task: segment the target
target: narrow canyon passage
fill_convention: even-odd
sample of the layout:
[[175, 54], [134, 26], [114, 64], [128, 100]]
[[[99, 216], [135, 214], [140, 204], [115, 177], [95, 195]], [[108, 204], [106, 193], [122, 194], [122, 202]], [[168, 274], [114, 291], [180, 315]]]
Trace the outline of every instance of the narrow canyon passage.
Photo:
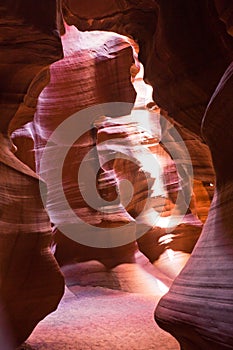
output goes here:
[[[179, 346], [175, 339], [155, 325], [153, 315], [155, 306], [164, 292], [168, 289], [166, 285], [169, 281], [139, 253], [137, 253], [136, 264], [122, 264], [109, 271], [100, 263], [96, 261], [77, 264], [76, 268], [72, 266], [64, 268], [67, 286], [65, 292], [57, 311], [46, 317], [35, 329], [26, 344], [36, 350], [108, 350], [112, 349], [121, 350], [178, 350]], [[81, 280], [83, 285], [79, 284]], [[159, 279], [154, 276], [159, 276]]]
[[233, 0], [100, 0], [96, 2], [89, 0], [1, 0], [0, 9], [0, 350], [98, 350], [233, 350], [233, 222], [232, 218], [233, 200]]
[[[56, 311], [45, 318], [35, 329], [22, 349], [75, 350], [107, 350], [111, 349], [134, 350], [178, 350], [179, 346], [175, 339], [155, 325], [153, 317], [154, 310], [159, 300], [168, 290], [173, 280], [188, 260], [189, 254], [167, 249], [157, 262], [151, 263], [139, 250], [135, 249], [133, 262], [129, 263], [124, 262], [112, 268], [107, 268], [101, 261], [93, 260], [75, 263], [72, 259], [70, 265], [66, 260], [62, 261], [63, 266], [61, 270], [64, 275], [66, 284], [65, 293]], [[152, 104], [152, 88], [143, 82], [143, 69], [142, 64], [140, 71], [134, 79], [134, 84], [137, 94], [134, 109], [138, 112], [132, 117], [137, 129], [141, 133], [144, 129], [149, 133], [161, 137], [159, 114], [155, 112], [150, 112], [144, 107], [148, 103]], [[166, 195], [162, 179], [163, 167], [161, 167], [160, 179], [153, 169], [147, 165], [151, 178], [157, 176], [156, 196]], [[121, 126], [117, 131], [122, 134], [126, 131], [132, 137], [128, 128], [128, 116], [114, 119], [117, 126], [120, 119]], [[166, 164], [168, 172], [171, 160], [166, 153], [156, 149], [154, 156], [160, 157], [160, 164]], [[169, 221], [168, 213], [164, 218], [160, 217], [160, 225], [166, 226]], [[127, 140], [122, 139], [118, 146], [127, 149]], [[126, 167], [123, 172], [128, 172], [132, 182], [133, 176]], [[121, 195], [121, 201], [126, 194], [123, 187]], [[135, 152], [133, 144], [129, 144], [132, 153]], [[57, 248], [57, 260], [62, 259]], [[99, 154], [104, 153], [104, 149], [99, 148]], [[69, 255], [69, 248], [62, 252]], [[119, 250], [119, 257], [115, 257], [116, 260], [122, 258]], [[124, 259], [125, 250], [123, 246], [122, 253]], [[174, 175], [172, 179], [174, 185]], [[195, 219], [191, 215], [191, 220]], [[197, 226], [201, 224], [197, 222]]]

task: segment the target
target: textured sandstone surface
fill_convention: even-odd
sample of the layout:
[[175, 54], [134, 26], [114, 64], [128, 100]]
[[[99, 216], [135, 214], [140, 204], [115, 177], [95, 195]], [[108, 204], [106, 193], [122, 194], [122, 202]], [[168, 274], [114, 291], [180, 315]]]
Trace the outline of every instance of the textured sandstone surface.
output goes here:
[[[129, 110], [125, 111], [126, 116], [113, 117], [109, 116], [97, 118], [84, 134], [73, 144], [68, 153], [63, 166], [63, 184], [67, 200], [77, 216], [89, 224], [107, 228], [117, 225], [131, 223], [136, 226], [133, 241], [137, 240], [139, 248], [153, 263], [170, 246], [166, 242], [162, 243], [162, 237], [166, 236], [165, 227], [174, 208], [181, 221], [181, 227], [174, 231], [171, 241], [172, 249], [190, 253], [199, 236], [202, 224], [196, 216], [196, 211], [182, 222], [182, 204], [177, 208], [174, 201], [179, 191], [190, 192], [189, 179], [184, 190], [178, 179], [176, 167], [170, 156], [159, 144], [161, 137], [159, 114], [149, 110], [143, 105], [129, 115]], [[70, 216], [67, 210], [61, 210], [62, 200], [57, 191], [59, 183], [55, 180], [59, 169], [58, 160], [63, 147], [62, 137], [58, 135], [55, 142], [57, 160], [48, 162], [41, 173], [40, 167], [41, 155], [50, 136], [61, 122], [68, 121], [70, 116], [92, 105], [110, 101], [134, 102], [135, 94], [131, 82], [130, 71], [134, 62], [129, 42], [123, 37], [112, 33], [80, 32], [73, 26], [66, 26], [66, 33], [62, 38], [64, 59], [51, 65], [50, 70], [50, 82], [39, 96], [37, 110], [31, 129], [34, 133], [37, 169], [48, 186], [49, 205], [56, 222], [54, 227], [56, 248], [55, 256], [61, 265], [68, 263], [96, 259], [111, 267], [123, 262], [134, 262], [135, 242], [108, 249], [89, 247], [79, 241], [80, 232], [87, 234], [88, 227], [81, 224], [77, 226], [77, 238], [75, 242], [65, 236], [56, 226], [70, 224]], [[88, 206], [77, 185], [77, 173], [87, 152], [96, 147], [95, 156], [103, 166], [97, 177], [97, 185], [99, 192], [104, 199], [113, 200], [119, 191], [118, 211], [113, 214], [102, 213]], [[125, 205], [127, 189], [119, 187], [120, 180], [129, 180], [133, 186], [133, 197], [129, 204]], [[122, 154], [132, 158], [132, 162], [116, 159], [112, 165], [107, 162], [109, 154], [114, 158]], [[156, 169], [159, 162], [159, 171], [151, 168], [147, 153], [153, 154]], [[86, 173], [90, 175], [94, 170], [91, 161], [85, 161]], [[137, 236], [143, 226], [150, 232], [141, 239]], [[140, 223], [137, 219], [147, 202], [148, 208], [144, 213]], [[156, 223], [156, 214], [152, 208], [161, 213], [161, 222]], [[89, 178], [84, 189], [88, 194]], [[149, 186], [145, 174], [150, 177]], [[109, 71], [109, 79], [104, 78]], [[91, 83], [95, 80], [96, 84]]]
[[[231, 115], [233, 106], [231, 97], [233, 86], [233, 64], [231, 64], [226, 71], [210, 101], [203, 120], [202, 128], [203, 134], [211, 151], [216, 173], [216, 189], [207, 220], [200, 238], [187, 264], [184, 269], [174, 282], [169, 292], [160, 302], [156, 310], [156, 319], [159, 324], [175, 336], [182, 345], [182, 349], [205, 349], [210, 346], [214, 349], [233, 349], [232, 326], [233, 294], [232, 275], [233, 261], [232, 257], [233, 247], [233, 237], [231, 217], [232, 197], [232, 166], [229, 161], [232, 157], [232, 124]], [[214, 141], [217, 133], [219, 142]]]
[[[118, 35], [111, 33], [81, 33], [73, 26], [66, 26], [66, 33], [62, 38], [64, 54], [64, 59], [51, 65], [50, 70], [50, 82], [40, 95], [33, 125], [35, 140], [37, 171], [40, 171], [40, 157], [49, 137], [61, 122], [65, 121], [75, 113], [97, 104], [116, 101], [132, 103], [135, 98], [135, 92], [131, 83], [130, 68], [134, 62], [131, 45]], [[77, 173], [85, 155], [96, 145], [96, 130], [94, 125], [87, 124], [87, 130], [79, 139], [75, 140], [66, 157], [63, 169], [63, 176], [64, 190], [69, 204], [76, 214], [80, 218], [86, 223], [103, 227], [113, 227], [117, 224], [127, 223], [132, 221], [126, 211], [119, 204], [117, 213], [113, 215], [104, 214], [94, 209], [86, 203], [77, 184]], [[55, 228], [56, 256], [60, 264], [74, 260], [80, 261], [94, 259], [98, 259], [110, 266], [115, 265], [125, 260], [129, 262], [134, 261], [135, 244], [131, 243], [124, 247], [109, 249], [91, 247], [72, 241]], [[47, 164], [41, 175], [48, 185], [48, 193], [55, 208], [62, 205], [62, 198], [57, 198], [57, 186], [54, 182], [59, 168], [56, 168], [56, 159], [53, 163]], [[56, 221], [61, 225], [70, 224], [69, 213], [55, 209]], [[114, 177], [107, 179], [107, 189], [109, 198], [115, 197], [116, 185]], [[88, 163], [86, 191], [88, 191], [90, 174], [93, 172], [92, 163]], [[63, 150], [63, 143], [62, 138], [55, 140], [59, 158], [59, 149]], [[79, 234], [82, 229], [85, 233], [88, 227], [80, 224], [78, 228]], [[79, 120], [76, 126], [78, 132]], [[127, 106], [126, 113], [130, 112]]]
[[[1, 224], [0, 277], [2, 281], [0, 292], [1, 309], [0, 314], [4, 329], [10, 329], [17, 344], [25, 340], [39, 321], [55, 309], [63, 293], [63, 278], [50, 251], [51, 237], [50, 222], [40, 199], [38, 178], [32, 170], [40, 171], [41, 152], [53, 130], [70, 115], [96, 103], [121, 101], [132, 102], [136, 99], [129, 75], [135, 71], [130, 43], [115, 34], [105, 32], [100, 35], [95, 30], [115, 31], [134, 38], [139, 46], [139, 58], [145, 68], [145, 79], [154, 87], [153, 98], [163, 110], [163, 114], [174, 124], [185, 141], [193, 162], [194, 174], [194, 193], [184, 220], [169, 237], [165, 234], [163, 225], [155, 226], [137, 242], [139, 248], [161, 273], [165, 272], [170, 284], [186, 262], [185, 268], [175, 280], [166, 296], [162, 298], [156, 310], [155, 317], [160, 326], [175, 336], [184, 350], [233, 349], [232, 326], [232, 272], [233, 236], [231, 220], [232, 198], [232, 129], [232, 63], [216, 88], [219, 80], [233, 58], [232, 23], [232, 6], [230, 1], [191, 0], [166, 3], [161, 0], [121, 0], [100, 1], [97, 7], [89, 1], [64, 0], [62, 4], [64, 17], [69, 25], [74, 25], [80, 30], [94, 30], [94, 32], [80, 32], [73, 26], [66, 26], [66, 33], [61, 40], [57, 32], [65, 33], [60, 16], [60, 6], [57, 1], [33, 3], [29, 0], [5, 1], [0, 4], [1, 41], [0, 72], [1, 83], [0, 100], [0, 146]], [[120, 127], [116, 117], [115, 122], [95, 124], [74, 144], [65, 162], [64, 175], [66, 195], [74, 210], [87, 222], [103, 227], [132, 222], [141, 210], [148, 191], [152, 194], [151, 199], [165, 221], [172, 211], [179, 187], [179, 183], [173, 162], [163, 148], [155, 144], [156, 137], [151, 138], [148, 149], [160, 158], [165, 186], [159, 195], [153, 197], [154, 174], [150, 174], [151, 183], [145, 187], [145, 178], [135, 164], [117, 160], [112, 164], [105, 164], [98, 175], [98, 190], [106, 199], [113, 199], [120, 190], [122, 202], [127, 202], [127, 192], [118, 187], [118, 181], [125, 177], [133, 182], [134, 200], [128, 203], [127, 211], [117, 202], [119, 211], [115, 217], [110, 214], [101, 215], [85, 204], [76, 188], [76, 172], [84, 155], [95, 145], [100, 157], [102, 151], [100, 142], [103, 138], [109, 141], [117, 134], [126, 150], [129, 141], [128, 151], [136, 154], [134, 139], [140, 134], [126, 121]], [[61, 265], [94, 259], [112, 268], [122, 263], [135, 263], [136, 242], [118, 248], [104, 249], [87, 247], [70, 240], [55, 228], [56, 256]], [[48, 183], [56, 170], [56, 158], [42, 175]], [[160, 127], [165, 140], [169, 140], [179, 150], [166, 123]], [[188, 181], [182, 185], [183, 200], [191, 188]], [[57, 212], [60, 222], [69, 222], [66, 213]], [[200, 238], [189, 260], [189, 256], [200, 234], [202, 222], [206, 222]], [[24, 125], [33, 118], [39, 96], [38, 109], [33, 123]], [[15, 149], [8, 137], [13, 132], [12, 137], [18, 149], [15, 156]], [[215, 191], [210, 212], [206, 221], [209, 204], [213, 196], [213, 187]], [[49, 188], [49, 194], [56, 195], [56, 185]], [[64, 60], [53, 63], [61, 58], [64, 49]], [[34, 155], [33, 138], [37, 147]], [[59, 138], [55, 146], [59, 151]]]
[[[61, 42], [58, 34], [56, 20], [56, 11], [57, 13], [56, 1], [52, 1], [46, 12], [44, 12], [46, 1], [43, 1], [36, 5], [31, 13], [31, 8], [30, 1], [23, 0], [16, 2], [3, 0], [0, 7], [1, 19], [1, 29], [0, 33], [1, 39], [1, 59], [0, 63], [1, 71], [1, 105], [0, 110], [1, 116], [0, 128], [3, 133], [11, 132], [21, 125], [32, 119], [34, 114], [38, 95], [43, 88], [48, 82], [48, 74], [42, 69], [62, 57], [62, 51]], [[43, 12], [47, 15], [42, 16]], [[33, 96], [31, 93], [33, 87]]]
[[[0, 7], [0, 48], [1, 52], [0, 59], [0, 159], [0, 214], [0, 224], [1, 228], [0, 239], [0, 279], [1, 319], [6, 339], [1, 337], [1, 349], [12, 349], [13, 344], [19, 344], [27, 338], [38, 322], [51, 312], [55, 310], [63, 294], [64, 284], [62, 275], [55, 260], [50, 251], [51, 235], [51, 229], [49, 219], [41, 201], [39, 189], [39, 181], [37, 175], [14, 155], [15, 149], [8, 137], [12, 132], [33, 118], [39, 93], [47, 83], [49, 79], [46, 68], [49, 64], [62, 57], [62, 49], [60, 40], [57, 34], [56, 14], [57, 12], [56, 1], [52, 1], [44, 14], [45, 0], [31, 8], [30, 1], [2, 1]], [[10, 333], [10, 340], [6, 337]], [[5, 343], [9, 340], [10, 344]]]
[[[210, 347], [214, 349], [233, 349], [233, 343], [232, 331], [233, 291], [232, 276], [233, 260], [232, 256], [233, 250], [233, 235], [231, 218], [232, 198], [232, 185], [233, 177], [231, 160], [232, 156], [232, 112], [233, 106], [232, 102], [233, 80], [233, 64], [231, 63], [221, 79], [207, 107], [202, 123], [202, 133], [211, 151], [216, 177], [216, 188], [207, 220], [200, 238], [186, 266], [174, 282], [168, 294], [160, 301], [155, 313], [157, 322], [177, 338], [183, 349], [199, 349], [203, 350]], [[218, 134], [218, 142], [215, 141]]]
[[[232, 335], [232, 286], [230, 274], [232, 270], [232, 227], [230, 223], [232, 170], [231, 162], [232, 138], [231, 126], [232, 98], [231, 67], [226, 73], [209, 105], [203, 123], [203, 115], [211, 97], [222, 75], [232, 60], [232, 39], [227, 33], [232, 33], [232, 7], [229, 1], [183, 1], [167, 3], [163, 1], [141, 1], [136, 5], [131, 1], [113, 1], [100, 11], [87, 11], [87, 4], [83, 7], [73, 1], [66, 0], [64, 4], [67, 21], [84, 30], [91, 29], [115, 30], [123, 34], [130, 35], [139, 42], [139, 57], [145, 66], [145, 77], [154, 86], [154, 100], [176, 120], [189, 130], [187, 137], [190, 148], [194, 148], [193, 156], [197, 167], [197, 181], [202, 179], [197, 155], [203, 157], [202, 167], [208, 172], [204, 181], [210, 194], [214, 191], [209, 187], [213, 180], [213, 172], [210, 166], [210, 156], [205, 145], [201, 147], [199, 141], [204, 139], [210, 148], [216, 174], [216, 188], [210, 212], [203, 231], [191, 257], [184, 269], [174, 282], [169, 292], [161, 301], [156, 311], [156, 319], [162, 327], [172, 333], [180, 342], [183, 349], [229, 349], [233, 348]], [[148, 25], [145, 30], [140, 30], [143, 16]], [[219, 16], [226, 23], [227, 31], [223, 23], [219, 20]], [[193, 133], [195, 133], [195, 141], [191, 142]], [[141, 16], [138, 22], [139, 11]]]
[[9, 321], [9, 325], [16, 343], [19, 344], [27, 338], [37, 323], [49, 313], [55, 310], [63, 293], [64, 281], [57, 264], [50, 251], [51, 233], [50, 223], [46, 212], [43, 207], [39, 192], [38, 179], [18, 171], [1, 162], [1, 233], [0, 237], [1, 243], [1, 251], [0, 255], [1, 263], [1, 300], [4, 306], [5, 313]]
[[184, 0], [180, 0], [178, 4], [174, 2], [167, 3], [162, 0], [144, 0], [138, 1], [126, 0], [120, 1], [114, 0], [101, 2], [102, 6], [90, 7], [91, 1], [86, 1], [84, 5], [79, 2], [68, 0], [63, 0], [64, 16], [68, 24], [74, 24], [81, 30], [112, 30], [124, 35], [130, 35], [139, 45], [139, 58], [145, 69], [145, 78], [154, 88], [154, 99], [161, 107], [168, 111], [169, 115], [200, 136], [200, 125], [205, 109], [214, 90], [223, 73], [232, 60], [232, 38], [227, 34], [224, 24], [220, 21], [213, 1], [192, 0], [188, 2]]

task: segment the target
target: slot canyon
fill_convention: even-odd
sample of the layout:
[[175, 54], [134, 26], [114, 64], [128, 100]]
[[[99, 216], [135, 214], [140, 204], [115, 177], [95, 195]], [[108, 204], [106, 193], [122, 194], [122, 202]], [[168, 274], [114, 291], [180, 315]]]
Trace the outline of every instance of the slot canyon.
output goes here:
[[233, 207], [233, 98], [233, 4], [231, 0], [92, 0], [1, 0], [0, 8], [0, 227], [0, 350], [222, 350], [233, 349], [233, 224], [231, 218]]

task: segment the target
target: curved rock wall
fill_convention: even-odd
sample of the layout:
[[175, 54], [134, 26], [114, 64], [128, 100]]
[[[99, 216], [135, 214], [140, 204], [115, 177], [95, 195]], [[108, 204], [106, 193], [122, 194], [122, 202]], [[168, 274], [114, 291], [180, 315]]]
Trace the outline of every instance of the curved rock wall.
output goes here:
[[[168, 3], [163, 1], [140, 1], [136, 5], [129, 1], [111, 1], [112, 9], [102, 6], [106, 13], [87, 12], [85, 8], [73, 1], [65, 0], [64, 5], [64, 13], [69, 23], [74, 23], [81, 29], [100, 29], [113, 30], [134, 37], [140, 48], [139, 58], [145, 66], [145, 77], [154, 87], [154, 100], [176, 120], [188, 129], [199, 141], [204, 138], [210, 149], [216, 173], [216, 188], [209, 215], [200, 238], [186, 266], [174, 282], [168, 294], [161, 299], [155, 314], [157, 322], [177, 338], [180, 342], [182, 349], [229, 349], [233, 349], [232, 328], [232, 279], [230, 275], [232, 270], [232, 226], [230, 222], [232, 183], [232, 168], [230, 160], [232, 156], [231, 112], [232, 108], [232, 65], [226, 72], [215, 93], [214, 91], [222, 75], [232, 60], [232, 41], [218, 15], [226, 22], [228, 33], [232, 33], [232, 7], [230, 1], [181, 1]], [[140, 30], [143, 19], [149, 24], [145, 30]], [[206, 153], [208, 162], [203, 161], [203, 167], [207, 170], [210, 157]], [[213, 172], [208, 170], [209, 174], [207, 183], [211, 184]], [[137, 25], [138, 10], [141, 16]], [[203, 117], [206, 107], [207, 111], [203, 122]], [[213, 97], [208, 105], [210, 98], [213, 93]]]
[[[214, 349], [233, 349], [232, 329], [233, 291], [232, 275], [233, 263], [233, 232], [231, 219], [233, 178], [232, 165], [229, 161], [232, 157], [232, 120], [231, 116], [233, 108], [232, 100], [233, 82], [233, 64], [231, 64], [221, 80], [208, 106], [203, 120], [202, 131], [207, 143], [210, 147], [216, 172], [216, 188], [208, 218], [200, 238], [186, 266], [174, 282], [169, 292], [159, 303], [155, 314], [156, 320], [160, 326], [175, 336], [179, 341], [183, 349], [191, 350], [198, 349], [204, 350], [210, 347]], [[215, 142], [217, 133], [219, 142]]]
[[[209, 215], [200, 238], [188, 263], [173, 284], [169, 292], [160, 302], [156, 312], [156, 321], [179, 340], [183, 349], [233, 349], [232, 328], [232, 227], [231, 223], [232, 169], [230, 161], [232, 150], [231, 120], [232, 64], [228, 69], [208, 105], [209, 101], [220, 78], [233, 58], [233, 41], [227, 32], [232, 34], [232, 7], [229, 1], [193, 0], [188, 2], [184, 0], [168, 3], [161, 0], [123, 1], [101, 1], [96, 8], [88, 1], [63, 0], [64, 17], [69, 25], [75, 24], [80, 30], [108, 30], [131, 36], [140, 45], [139, 58], [145, 68], [145, 78], [154, 88], [154, 99], [173, 118], [192, 155], [195, 177], [199, 182], [197, 192], [203, 190], [204, 183], [211, 197], [214, 174], [207, 145], [210, 149], [217, 177], [214, 197]], [[46, 141], [58, 124], [73, 113], [96, 103], [120, 100], [133, 102], [135, 95], [130, 85], [129, 69], [133, 61], [129, 44], [113, 40], [111, 35], [104, 33], [99, 42], [85, 42], [85, 35], [97, 39], [94, 33], [81, 33], [68, 26], [63, 41], [65, 59], [52, 65], [49, 73], [48, 65], [62, 57], [62, 48], [58, 30], [65, 32], [61, 22], [60, 5], [57, 1], [33, 3], [27, 0], [1, 2], [1, 82], [2, 86], [0, 109], [2, 116], [0, 122], [1, 140], [0, 159], [1, 163], [2, 223], [1, 241], [6, 249], [1, 250], [1, 284], [0, 297], [6, 308], [16, 342], [20, 343], [28, 336], [39, 320], [55, 308], [63, 292], [63, 280], [50, 251], [51, 233], [49, 221], [40, 200], [37, 176], [13, 155], [14, 149], [8, 136], [32, 119], [40, 92], [47, 85], [40, 97], [34, 124], [31, 124], [36, 144], [37, 171], [42, 150]], [[19, 148], [18, 153], [19, 158], [33, 168], [34, 159], [26, 157], [21, 147], [31, 151], [31, 140], [25, 127], [14, 137]], [[135, 249], [135, 243], [121, 249], [108, 252], [104, 259], [110, 266], [121, 262], [117, 257], [128, 252], [127, 259], [131, 260]], [[61, 262], [71, 258], [64, 255], [71, 242], [65, 242], [61, 233], [57, 232], [57, 257]], [[96, 145], [96, 133], [88, 132], [85, 139], [80, 139], [73, 149], [79, 155], [83, 146], [92, 147]], [[103, 257], [103, 251], [90, 250], [80, 245], [74, 249], [73, 256]], [[74, 178], [68, 161], [67, 166], [68, 196], [72, 202], [74, 193], [72, 185]], [[103, 194], [112, 197], [116, 191], [115, 180], [110, 177], [110, 191], [100, 190]], [[96, 90], [87, 84], [96, 79]], [[118, 79], [118, 69], [123, 70], [122, 79]], [[93, 220], [93, 214], [87, 207], [88, 217]], [[124, 211], [122, 218], [131, 221]], [[107, 48], [103, 42], [104, 35], [107, 39]], [[226, 30], [219, 17], [226, 22]], [[82, 71], [82, 79], [75, 76]], [[80, 56], [80, 48], [86, 53]], [[115, 164], [120, 176], [119, 165]], [[77, 210], [84, 207], [77, 205]]]
[[130, 0], [119, 1], [115, 0], [108, 1], [101, 1], [102, 6], [94, 8], [90, 6], [91, 1], [86, 1], [84, 6], [79, 1], [63, 0], [63, 6], [64, 16], [68, 24], [74, 24], [81, 30], [111, 30], [121, 34], [131, 36], [139, 45], [139, 60], [143, 63], [145, 70], [145, 79], [154, 87], [154, 100], [175, 119], [200, 136], [200, 125], [205, 109], [214, 90], [220, 78], [231, 61], [233, 46], [231, 37], [227, 33], [224, 25], [219, 19], [213, 0], [192, 0], [188, 2], [184, 0], [167, 3], [162, 0], [144, 0], [135, 2]]
[[[135, 223], [136, 218], [143, 209], [148, 197], [153, 197], [154, 203], [151, 207], [162, 206], [156, 203], [164, 196], [165, 205], [159, 208], [163, 217], [170, 217], [174, 204], [174, 200], [180, 190], [175, 168], [169, 156], [158, 143], [161, 138], [158, 113], [151, 112], [144, 107], [135, 111], [139, 119], [129, 115], [104, 119], [96, 120], [71, 148], [63, 169], [63, 182], [67, 200], [77, 216], [87, 223], [107, 228], [113, 227], [117, 224], [130, 222]], [[119, 101], [124, 102], [134, 102], [135, 94], [131, 82], [130, 72], [133, 63], [132, 50], [126, 39], [116, 34], [95, 32], [85, 33], [80, 32], [73, 26], [66, 26], [66, 33], [62, 38], [64, 53], [64, 59], [51, 65], [50, 71], [51, 79], [48, 85], [39, 96], [37, 110], [32, 127], [34, 133], [36, 153], [37, 171], [40, 172], [41, 155], [50, 136], [57, 128], [61, 122], [69, 121], [70, 116], [93, 105], [109, 102]], [[152, 143], [147, 151], [162, 159], [163, 169], [164, 182], [170, 189], [154, 194], [153, 173], [148, 163], [146, 169], [135, 164], [115, 161], [114, 166], [104, 167], [98, 175], [98, 187], [103, 198], [113, 199], [119, 191], [118, 183], [123, 178], [130, 180], [134, 188], [134, 194], [131, 203], [124, 209], [122, 205], [124, 190], [120, 194], [121, 205], [118, 213], [109, 215], [97, 212], [88, 206], [77, 186], [77, 171], [83, 163], [83, 159], [89, 150], [96, 147], [95, 158], [107, 159], [106, 154], [125, 154], [134, 158], [143, 157], [143, 142], [148, 142], [148, 137]], [[67, 211], [61, 210], [52, 216], [59, 220], [54, 227], [56, 247], [55, 256], [61, 265], [71, 262], [98, 259], [109, 267], [114, 266], [122, 262], [134, 262], [135, 242], [120, 247], [107, 249], [92, 247], [80, 244], [79, 237], [83, 229], [81, 224], [77, 226], [77, 239], [71, 240], [59, 230], [56, 226], [69, 224], [70, 217]], [[157, 228], [153, 220], [154, 214], [150, 213], [144, 224], [148, 226], [149, 233], [142, 239], [137, 240], [140, 250], [153, 262], [158, 259], [161, 254], [170, 245], [159, 243], [160, 236], [166, 236], [166, 231], [163, 223], [159, 223]], [[180, 228], [173, 232], [172, 249], [184, 251], [190, 253], [199, 236], [202, 225], [195, 215], [184, 219]], [[58, 188], [59, 184], [55, 179], [59, 170], [58, 166], [59, 160], [54, 159], [52, 163], [46, 165], [41, 174], [49, 186], [48, 201], [52, 210], [53, 206], [62, 207], [62, 197], [58, 197]], [[144, 126], [138, 119], [145, 120], [145, 124], [150, 125], [151, 131], [155, 129], [155, 136], [146, 136], [139, 130]], [[55, 140], [56, 147], [62, 151], [63, 143], [61, 138]], [[150, 183], [149, 188], [143, 172], [150, 174]], [[86, 173], [90, 175], [93, 170], [91, 162]], [[176, 215], [182, 215], [182, 205]], [[82, 126], [77, 123], [77, 130]], [[160, 181], [157, 174], [156, 183]], [[190, 185], [188, 180], [186, 191]], [[138, 232], [140, 225], [136, 224]], [[88, 229], [85, 225], [85, 235]], [[131, 111], [127, 110], [125, 115]]]
[[20, 344], [28, 337], [37, 323], [56, 308], [63, 294], [64, 283], [63, 278], [56, 262], [50, 251], [50, 247], [52, 235], [49, 219], [41, 201], [39, 189], [39, 179], [33, 171], [17, 159], [14, 154], [16, 150], [9, 138], [12, 132], [32, 119], [35, 111], [38, 96], [44, 86], [48, 83], [49, 77], [44, 69], [53, 62], [62, 57], [62, 49], [57, 30], [56, 20], [58, 11], [56, 1], [51, 1], [48, 8], [46, 0], [34, 5], [31, 1], [23, 0], [18, 2], [12, 1], [2, 1], [0, 7], [0, 48], [1, 52], [0, 61], [0, 114], [0, 191], [1, 195], [0, 208], [0, 224], [1, 228], [0, 239], [1, 243], [0, 258], [0, 278], [1, 282], [0, 291], [1, 306], [7, 319], [12, 339], [11, 344]]
[[[40, 171], [40, 157], [51, 133], [55, 130], [61, 122], [65, 122], [71, 116], [88, 107], [116, 101], [133, 103], [136, 95], [131, 82], [130, 68], [134, 62], [131, 45], [124, 39], [115, 33], [81, 33], [73, 26], [66, 26], [66, 33], [62, 38], [64, 53], [64, 59], [51, 65], [50, 69], [51, 81], [40, 95], [33, 125], [35, 140], [37, 171]], [[101, 214], [89, 206], [83, 198], [77, 183], [77, 173], [86, 153], [96, 146], [97, 134], [93, 123], [87, 126], [87, 130], [71, 147], [64, 164], [63, 173], [64, 192], [71, 207], [79, 218], [92, 225], [112, 227], [118, 223], [130, 222], [129, 215], [119, 207], [119, 212], [114, 215]], [[61, 265], [70, 262], [98, 259], [110, 267], [125, 261], [130, 262], [134, 261], [135, 243], [131, 243], [126, 246], [108, 249], [92, 247], [80, 243], [77, 236], [76, 243], [54, 227], [55, 233], [56, 251], [55, 256]], [[54, 163], [48, 164], [41, 175], [50, 184], [54, 182], [55, 177], [59, 170], [54, 159]], [[116, 184], [114, 178], [110, 176], [106, 183], [106, 189], [109, 199], [116, 194]], [[62, 206], [62, 199], [57, 197], [57, 185], [52, 184], [49, 188], [48, 196], [55, 199], [53, 206]], [[57, 216], [61, 225], [69, 224], [66, 219], [70, 217], [67, 212], [59, 212]], [[63, 149], [62, 139], [57, 139], [56, 144], [58, 149]], [[94, 170], [88, 165], [87, 177]], [[86, 126], [85, 122], [77, 121], [77, 131], [80, 126], [79, 122]], [[80, 235], [82, 228], [81, 223], [77, 229]], [[130, 112], [127, 106], [126, 114]], [[86, 191], [89, 185], [87, 180]]]

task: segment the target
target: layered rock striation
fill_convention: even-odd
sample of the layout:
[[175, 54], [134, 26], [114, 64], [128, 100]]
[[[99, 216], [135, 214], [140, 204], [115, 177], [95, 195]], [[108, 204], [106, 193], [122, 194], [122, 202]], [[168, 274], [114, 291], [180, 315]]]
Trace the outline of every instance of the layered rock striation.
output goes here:
[[9, 335], [9, 339], [1, 345], [5, 348], [21, 344], [30, 334], [39, 321], [49, 313], [55, 310], [63, 294], [64, 284], [63, 277], [51, 252], [50, 247], [52, 235], [50, 221], [42, 203], [39, 188], [39, 179], [35, 173], [13, 154], [17, 150], [10, 139], [11, 133], [32, 119], [35, 111], [38, 95], [49, 80], [47, 66], [62, 57], [62, 48], [57, 29], [57, 20], [58, 10], [56, 1], [51, 1], [48, 7], [45, 0], [32, 6], [31, 1], [2, 1], [0, 7], [0, 45], [1, 49], [0, 64], [1, 89], [0, 94], [0, 172], [0, 198], [0, 223], [1, 227], [0, 240], [0, 281], [1, 316], [7, 320], [1, 320], [5, 328], [4, 334]]

